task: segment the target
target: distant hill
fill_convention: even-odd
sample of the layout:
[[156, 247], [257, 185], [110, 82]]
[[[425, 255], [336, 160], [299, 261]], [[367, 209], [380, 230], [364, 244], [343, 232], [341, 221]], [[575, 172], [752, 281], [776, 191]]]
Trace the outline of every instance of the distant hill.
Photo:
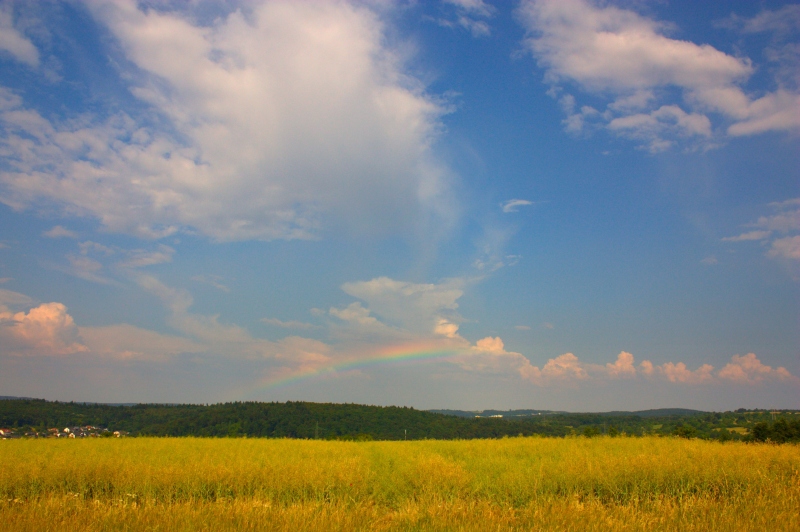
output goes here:
[[498, 410], [466, 411], [461, 410], [439, 409], [427, 410], [435, 413], [466, 418], [485, 417], [492, 417], [517, 418], [560, 413], [565, 414], [566, 412], [553, 411], [547, 410], [533, 410], [529, 409], [517, 410], [506, 410], [508, 411]]
[[[427, 411], [441, 414], [466, 418], [487, 417], [520, 418], [545, 415], [581, 415], [584, 413], [579, 413], [560, 411], [523, 409], [524, 410], [495, 410], [469, 411], [442, 409], [427, 410]], [[611, 416], [636, 416], [645, 418], [679, 416], [691, 416], [709, 413], [704, 411], [679, 408], [665, 408], [663, 409], [656, 409], [636, 411], [616, 411], [593, 413], [590, 415]]]
[[705, 414], [709, 412], [704, 411], [680, 408], [664, 408], [660, 409], [654, 409], [628, 412], [626, 411], [612, 411], [603, 414], [609, 416], [634, 415], [645, 418], [675, 416], [693, 416]]

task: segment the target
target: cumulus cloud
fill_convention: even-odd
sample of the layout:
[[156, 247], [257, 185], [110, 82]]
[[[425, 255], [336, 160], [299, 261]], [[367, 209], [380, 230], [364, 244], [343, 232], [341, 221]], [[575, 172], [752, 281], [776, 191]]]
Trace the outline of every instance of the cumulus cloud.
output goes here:
[[763, 364], [753, 352], [743, 356], [734, 355], [729, 363], [721, 369], [718, 373], [719, 378], [731, 381], [750, 384], [757, 384], [767, 379], [788, 380], [798, 381], [797, 377], [792, 376], [785, 367], [779, 367], [774, 369], [770, 366]]
[[0, 50], [9, 54], [18, 61], [26, 64], [31, 67], [37, 67], [40, 61], [38, 48], [25, 35], [14, 26], [13, 13], [13, 4], [0, 5]]
[[[707, 44], [701, 45], [668, 37], [669, 26], [628, 10], [606, 5], [601, 7], [587, 0], [567, 0], [556, 2], [544, 0], [527, 0], [519, 7], [520, 19], [529, 33], [524, 44], [546, 71], [545, 81], [554, 86], [550, 94], [559, 94], [562, 84], [574, 84], [585, 92], [599, 98], [611, 99], [604, 112], [585, 106], [578, 113], [574, 95], [566, 94], [559, 98], [568, 115], [566, 130], [581, 131], [588, 117], [598, 120], [612, 132], [641, 141], [652, 152], [662, 151], [685, 139], [710, 141], [715, 132], [708, 114], [713, 113], [726, 123], [728, 135], [751, 135], [767, 131], [797, 129], [800, 125], [800, 95], [784, 88], [752, 100], [741, 88], [754, 71], [750, 59], [730, 56]], [[665, 102], [670, 88], [678, 88], [681, 92], [680, 102]]]
[[184, 11], [145, 8], [132, 0], [113, 2], [98, 0], [89, 3], [90, 10], [116, 41], [125, 57], [117, 62], [134, 95], [165, 123], [121, 112], [101, 119], [88, 116], [64, 121], [45, 118], [6, 89], [0, 98], [0, 143], [7, 166], [0, 174], [2, 201], [16, 209], [60, 206], [66, 214], [96, 217], [106, 229], [156, 239], [182, 230], [200, 233], [217, 240], [316, 238], [322, 229], [343, 228], [358, 232], [418, 231], [419, 219], [447, 227], [455, 211], [448, 190], [448, 172], [434, 157], [431, 149], [444, 109], [405, 68], [403, 53], [389, 45], [380, 16], [364, 5], [278, 1], [253, 4], [252, 10], [231, 12], [207, 26], [197, 23], [190, 4], [179, 4]]
[[634, 365], [634, 358], [632, 354], [624, 351], [618, 355], [617, 360], [613, 363], [607, 363], [606, 365], [609, 375], [623, 377], [630, 377], [636, 375], [636, 369]]
[[668, 362], [657, 367], [657, 370], [671, 382], [682, 383], [697, 384], [713, 380], [713, 366], [706, 364], [701, 365], [697, 370], [689, 370], [684, 362], [680, 362], [676, 363]]
[[64, 305], [56, 302], [40, 304], [26, 312], [0, 312], [0, 344], [4, 347], [4, 351], [10, 354], [25, 355], [66, 355], [88, 351], [87, 347], [82, 344], [77, 326]]

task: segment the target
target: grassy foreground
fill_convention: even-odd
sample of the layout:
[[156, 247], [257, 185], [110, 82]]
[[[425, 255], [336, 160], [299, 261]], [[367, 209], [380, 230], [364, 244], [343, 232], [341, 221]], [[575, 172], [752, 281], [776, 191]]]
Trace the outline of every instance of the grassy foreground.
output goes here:
[[580, 438], [513, 438], [496, 440], [391, 442], [354, 442], [245, 439], [161, 439], [17, 440], [0, 442], [0, 524], [12, 530], [50, 530], [66, 526], [97, 530], [549, 530], [798, 530], [800, 526], [800, 447], [699, 441], [668, 438]]

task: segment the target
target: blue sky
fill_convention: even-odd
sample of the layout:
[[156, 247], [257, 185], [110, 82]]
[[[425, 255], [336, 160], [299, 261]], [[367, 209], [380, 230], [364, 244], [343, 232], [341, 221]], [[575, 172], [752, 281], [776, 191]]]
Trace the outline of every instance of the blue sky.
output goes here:
[[545, 408], [583, 411], [672, 407], [711, 409], [800, 407], [800, 5], [782, 2], [585, 1], [306, 2], [94, 1], [0, 3], [0, 395], [111, 402], [190, 402], [303, 400], [407, 405], [422, 408]]

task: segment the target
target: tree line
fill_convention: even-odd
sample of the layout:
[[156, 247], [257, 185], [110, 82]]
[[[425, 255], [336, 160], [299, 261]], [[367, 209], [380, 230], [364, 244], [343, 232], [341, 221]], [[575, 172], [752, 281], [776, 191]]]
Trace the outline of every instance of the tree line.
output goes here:
[[704, 439], [800, 442], [800, 413], [786, 412], [779, 414], [758, 410], [717, 413], [702, 412], [659, 415], [627, 413], [549, 413], [540, 415], [505, 417], [462, 417], [404, 407], [300, 402], [237, 402], [206, 405], [182, 404], [152, 404], [118, 405], [47, 401], [35, 399], [0, 400], [0, 427], [27, 428], [41, 432], [53, 427], [95, 425], [126, 432], [133, 436], [250, 437], [362, 440], [470, 439], [536, 435], [554, 437], [581, 435], [590, 437], [602, 435], [613, 436], [672, 435]]

